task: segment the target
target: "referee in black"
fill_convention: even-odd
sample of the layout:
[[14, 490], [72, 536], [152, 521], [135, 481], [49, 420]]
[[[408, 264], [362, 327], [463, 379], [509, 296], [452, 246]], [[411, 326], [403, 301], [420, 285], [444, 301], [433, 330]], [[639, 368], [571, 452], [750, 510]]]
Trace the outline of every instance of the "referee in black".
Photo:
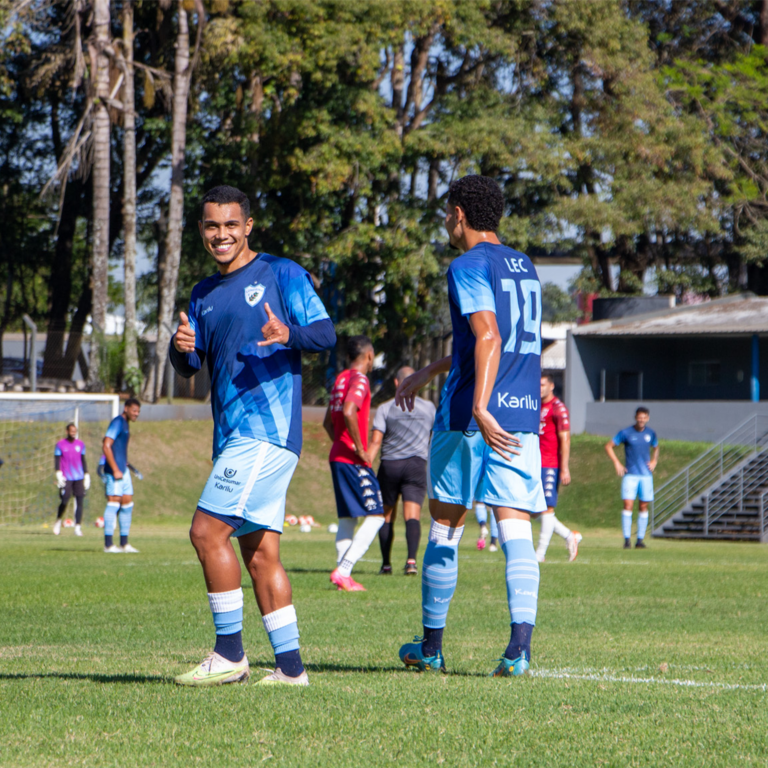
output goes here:
[[[408, 554], [404, 571], [405, 575], [417, 575], [416, 557], [421, 534], [420, 513], [427, 489], [427, 462], [429, 450], [429, 441], [436, 411], [435, 404], [416, 396], [413, 411], [406, 411], [394, 406], [394, 399], [384, 402], [377, 410], [374, 418], [373, 431], [369, 452], [373, 461], [381, 447], [381, 461], [377, 476], [380, 485], [386, 521], [378, 533], [383, 561], [379, 574], [392, 574], [390, 558], [394, 534], [393, 528], [398, 498], [402, 496]], [[415, 372], [411, 367], [403, 366], [397, 371], [394, 382], [396, 387], [406, 378]]]

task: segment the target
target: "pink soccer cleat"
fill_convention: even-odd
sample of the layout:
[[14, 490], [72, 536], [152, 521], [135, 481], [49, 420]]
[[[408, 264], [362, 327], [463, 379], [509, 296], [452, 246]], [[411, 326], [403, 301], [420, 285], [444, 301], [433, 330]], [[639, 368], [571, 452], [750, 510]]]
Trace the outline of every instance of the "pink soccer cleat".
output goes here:
[[364, 587], [349, 576], [342, 575], [337, 568], [330, 575], [330, 582], [337, 586], [338, 591], [346, 591], [350, 592], [361, 591], [367, 591]]
[[569, 562], [573, 562], [577, 558], [579, 544], [583, 538], [580, 532], [573, 530], [566, 540], [566, 544], [569, 554]]
[[486, 545], [486, 539], [481, 537], [477, 541], [477, 549], [481, 551], [485, 549]]

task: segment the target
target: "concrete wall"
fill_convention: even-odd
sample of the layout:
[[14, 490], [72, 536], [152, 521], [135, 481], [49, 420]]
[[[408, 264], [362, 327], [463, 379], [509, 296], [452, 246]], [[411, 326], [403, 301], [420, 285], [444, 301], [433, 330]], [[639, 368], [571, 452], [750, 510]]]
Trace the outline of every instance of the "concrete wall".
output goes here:
[[653, 428], [660, 438], [691, 441], [716, 442], [741, 423], [755, 413], [768, 417], [768, 402], [759, 403], [724, 401], [645, 401], [634, 401], [594, 402], [586, 404], [585, 432], [612, 437], [620, 430], [634, 423], [634, 414], [637, 407], [642, 404], [650, 409], [649, 426]]

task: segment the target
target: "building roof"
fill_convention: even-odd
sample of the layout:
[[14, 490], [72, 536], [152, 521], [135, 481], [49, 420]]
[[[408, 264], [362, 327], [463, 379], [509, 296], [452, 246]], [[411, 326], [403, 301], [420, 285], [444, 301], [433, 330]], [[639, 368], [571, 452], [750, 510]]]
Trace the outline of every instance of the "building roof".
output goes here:
[[691, 335], [739, 335], [768, 334], [768, 298], [759, 297], [746, 293], [693, 305], [687, 305], [645, 314], [590, 323], [574, 329], [573, 334], [580, 336], [668, 336]]
[[549, 346], [542, 352], [541, 363], [542, 370], [565, 370], [566, 366], [566, 340], [557, 340]]

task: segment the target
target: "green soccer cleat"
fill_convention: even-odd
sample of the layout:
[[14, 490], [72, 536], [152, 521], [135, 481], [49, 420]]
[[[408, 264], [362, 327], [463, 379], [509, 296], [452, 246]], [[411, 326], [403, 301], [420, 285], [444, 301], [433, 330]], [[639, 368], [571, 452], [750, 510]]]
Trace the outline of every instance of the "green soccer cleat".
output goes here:
[[200, 687], [247, 681], [250, 675], [249, 664], [246, 655], [240, 662], [232, 662], [212, 651], [205, 658], [200, 665], [189, 672], [175, 678], [176, 684], [180, 685]]
[[498, 667], [492, 672], [490, 676], [495, 677], [501, 677], [522, 676], [526, 674], [530, 666], [526, 652], [524, 650], [518, 659], [510, 660], [505, 657], [499, 659], [500, 663]]
[[445, 663], [442, 651], [438, 651], [433, 657], [423, 657], [422, 648], [423, 637], [416, 636], [413, 643], [407, 643], [400, 647], [399, 654], [400, 660], [409, 668], [413, 668], [420, 672], [429, 671], [438, 671], [446, 673]]
[[291, 677], [286, 675], [278, 668], [270, 674], [255, 683], [255, 685], [261, 685], [265, 686], [276, 685], [285, 685], [308, 686], [309, 682], [306, 670], [296, 677]]

